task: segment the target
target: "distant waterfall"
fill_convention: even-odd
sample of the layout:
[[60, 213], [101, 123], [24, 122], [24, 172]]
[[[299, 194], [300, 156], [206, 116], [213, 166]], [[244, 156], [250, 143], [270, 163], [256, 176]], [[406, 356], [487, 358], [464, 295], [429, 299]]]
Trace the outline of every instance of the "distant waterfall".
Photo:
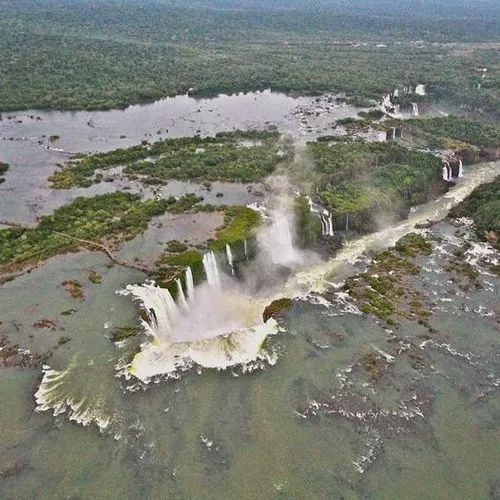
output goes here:
[[424, 96], [425, 94], [426, 96], [426, 89], [424, 84], [418, 84], [415, 89], [415, 94]]
[[449, 162], [445, 161], [444, 160], [443, 173], [443, 180], [450, 182], [452, 181], [452, 170], [450, 165]]
[[462, 178], [463, 176], [463, 165], [462, 160], [459, 160], [459, 165], [458, 178]]
[[334, 235], [333, 230], [333, 218], [331, 214], [329, 215], [328, 224], [329, 236], [333, 236]]
[[248, 256], [248, 249], [247, 240], [245, 237], [244, 242], [244, 252], [246, 260], [248, 261], [249, 257]]
[[228, 262], [229, 265], [231, 270], [231, 273], [234, 277], [235, 272], [234, 269], [233, 260], [233, 256], [230, 245], [228, 244], [226, 244], [226, 254]]
[[181, 306], [185, 309], [188, 309], [188, 305], [184, 293], [181, 280], [180, 279], [176, 279], [177, 288], [178, 292], [178, 301]]
[[311, 213], [314, 213], [318, 215], [320, 220], [322, 231], [322, 236], [334, 236], [333, 225], [333, 218], [332, 214], [325, 209], [321, 209], [313, 203], [311, 199], [307, 197]]
[[189, 300], [193, 299], [194, 297], [194, 283], [192, 271], [190, 267], [188, 266], [185, 277], [186, 282], [187, 296]]
[[418, 103], [412, 103], [412, 108], [411, 115], [414, 116], [419, 116], [419, 110]]
[[217, 262], [214, 253], [211, 251], [204, 254], [203, 259], [203, 264], [207, 280], [210, 286], [216, 287], [220, 287], [221, 283], [220, 278]]
[[333, 228], [333, 216], [325, 209], [320, 214], [320, 218], [322, 226], [322, 235], [325, 236], [332, 236], [334, 235]]

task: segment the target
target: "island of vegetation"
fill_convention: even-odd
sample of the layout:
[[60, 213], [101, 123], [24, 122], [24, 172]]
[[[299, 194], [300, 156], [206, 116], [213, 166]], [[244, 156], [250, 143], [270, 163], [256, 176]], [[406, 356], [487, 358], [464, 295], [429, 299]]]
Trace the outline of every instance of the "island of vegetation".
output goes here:
[[279, 165], [287, 161], [290, 148], [290, 144], [280, 139], [280, 135], [275, 129], [261, 131], [238, 131], [218, 134], [214, 137], [203, 138], [199, 136], [162, 140], [150, 144], [146, 143], [125, 149], [119, 149], [108, 152], [84, 156], [80, 155], [71, 161], [61, 170], [54, 173], [49, 179], [53, 187], [59, 189], [67, 189], [74, 186], [85, 187], [102, 181], [105, 171], [111, 167], [124, 166], [123, 173], [129, 180], [137, 180], [147, 185], [156, 184], [166, 184], [169, 179], [197, 181], [211, 181], [252, 182], [262, 180], [276, 170]]

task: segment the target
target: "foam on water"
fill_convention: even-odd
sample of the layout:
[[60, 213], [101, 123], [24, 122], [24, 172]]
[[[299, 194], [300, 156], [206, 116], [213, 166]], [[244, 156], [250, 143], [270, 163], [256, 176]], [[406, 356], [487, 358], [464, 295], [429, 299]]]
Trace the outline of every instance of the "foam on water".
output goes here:
[[116, 416], [110, 411], [109, 400], [105, 400], [94, 393], [86, 391], [81, 393], [75, 389], [75, 382], [81, 375], [80, 371], [81, 366], [74, 357], [66, 369], [59, 371], [44, 364], [43, 369], [43, 377], [39, 387], [34, 396], [37, 404], [35, 411], [39, 412], [52, 410], [55, 417], [66, 412], [70, 420], [84, 426], [95, 424], [103, 432], [111, 425]]

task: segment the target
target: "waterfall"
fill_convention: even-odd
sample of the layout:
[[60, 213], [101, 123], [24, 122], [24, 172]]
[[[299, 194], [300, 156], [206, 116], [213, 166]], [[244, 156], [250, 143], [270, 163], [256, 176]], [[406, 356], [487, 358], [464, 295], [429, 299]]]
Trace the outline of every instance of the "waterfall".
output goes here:
[[399, 90], [397, 89], [395, 89], [393, 93], [393, 96], [397, 98], [398, 96], [399, 98]]
[[459, 160], [459, 165], [458, 178], [462, 178], [463, 176], [463, 165], [462, 160]]
[[235, 272], [234, 269], [233, 261], [233, 257], [230, 245], [228, 244], [226, 244], [226, 252], [228, 263], [230, 267], [231, 271], [231, 273], [234, 277]]
[[329, 237], [330, 236], [334, 236], [333, 227], [333, 223], [332, 216], [330, 213], [328, 220]]
[[188, 266], [185, 277], [187, 293], [187, 298], [191, 301], [194, 297], [194, 283], [192, 271], [190, 267]]
[[248, 261], [249, 260], [248, 253], [247, 239], [245, 237], [244, 242], [244, 249], [245, 259]]
[[419, 108], [417, 103], [412, 103], [412, 108], [411, 115], [414, 116], [419, 116]]
[[159, 287], [152, 283], [148, 283], [141, 285], [128, 285], [123, 293], [126, 295], [131, 294], [143, 304], [143, 309], [147, 316], [148, 321], [143, 321], [143, 324], [149, 334], [153, 336], [161, 342], [170, 342], [172, 338], [172, 321], [179, 316], [179, 310], [172, 297], [168, 289]]
[[446, 165], [443, 165], [442, 172], [442, 177], [444, 181], [448, 181], [448, 171]]
[[415, 94], [424, 96], [425, 94], [426, 96], [426, 89], [424, 84], [418, 84], [415, 89]]
[[181, 280], [180, 279], [176, 279], [177, 288], [178, 292], [178, 301], [180, 304], [184, 309], [188, 309], [188, 305], [184, 293]]
[[219, 272], [217, 264], [214, 253], [211, 251], [204, 254], [203, 259], [203, 264], [207, 280], [210, 286], [217, 287], [221, 285]]
[[333, 216], [329, 211], [325, 209], [321, 209], [315, 205], [308, 196], [309, 208], [310, 206], [310, 212], [318, 215], [321, 223], [322, 236], [334, 236], [333, 225]]
[[442, 174], [443, 172], [443, 180], [450, 182], [452, 181], [452, 170], [450, 165], [448, 161], [444, 160], [443, 161], [443, 165], [444, 163]]
[[322, 230], [322, 235], [324, 236], [328, 235], [328, 224], [326, 216], [324, 213], [320, 213], [320, 219]]
[[278, 210], [271, 212], [272, 223], [259, 232], [257, 236], [259, 246], [270, 262], [276, 265], [280, 265], [289, 267], [292, 265], [297, 265], [302, 263], [303, 257], [302, 253], [294, 247], [293, 240], [293, 236], [292, 217], [289, 212], [284, 212]]

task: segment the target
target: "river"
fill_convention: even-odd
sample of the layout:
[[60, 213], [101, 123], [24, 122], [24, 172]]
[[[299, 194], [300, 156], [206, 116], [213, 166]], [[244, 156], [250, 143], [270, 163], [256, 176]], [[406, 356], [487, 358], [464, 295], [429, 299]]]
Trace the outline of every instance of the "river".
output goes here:
[[[436, 305], [431, 324], [438, 332], [429, 340], [424, 327], [407, 321], [395, 331], [363, 314], [340, 293], [322, 295], [329, 285], [365, 269], [369, 253], [387, 247], [425, 218], [442, 219], [449, 209], [476, 186], [500, 174], [500, 163], [465, 168], [465, 177], [443, 197], [417, 209], [408, 221], [350, 242], [333, 260], [301, 271], [289, 279], [282, 291], [298, 298], [278, 332], [267, 340], [273, 363], [263, 363], [251, 374], [237, 367], [223, 371], [193, 368], [176, 377], [147, 384], [118, 374], [146, 339], [143, 335], [115, 346], [108, 338], [114, 327], [138, 324], [136, 303], [115, 292], [145, 279], [141, 272], [117, 266], [110, 268], [101, 253], [83, 252], [52, 258], [37, 269], [0, 288], [0, 334], [34, 352], [52, 351], [43, 379], [51, 381], [34, 400], [43, 376], [39, 370], [1, 368], [0, 489], [3, 498], [309, 498], [496, 498], [500, 491], [498, 431], [500, 372], [500, 343], [498, 337], [500, 281], [477, 256], [499, 259], [499, 254], [475, 240], [466, 225], [458, 229], [445, 220], [434, 227], [433, 253], [419, 261], [422, 271], [412, 284], [433, 298]], [[170, 103], [149, 104], [150, 124], [145, 124], [144, 106], [103, 113], [37, 113], [43, 121], [6, 126], [0, 135], [61, 135], [60, 148], [96, 150], [131, 144], [158, 127], [174, 128], [164, 117]], [[101, 187], [53, 194], [44, 181], [64, 153], [46, 150], [33, 139], [0, 142], [3, 158], [14, 163], [0, 196], [1, 217], [30, 221], [79, 194], [90, 195]], [[178, 135], [203, 127], [202, 134], [219, 130], [207, 117], [224, 110], [234, 120], [217, 122], [221, 128], [260, 126], [265, 119], [296, 132], [290, 112], [298, 104], [286, 96], [276, 97], [278, 109], [265, 106], [269, 95], [263, 92], [259, 116], [254, 116], [260, 97], [240, 96], [247, 104], [240, 108], [231, 97], [198, 102], [185, 96], [172, 100], [191, 117], [203, 105], [199, 126], [180, 119]], [[474, 241], [466, 256], [478, 270], [482, 288], [460, 293], [443, 270], [451, 255], [467, 241]], [[367, 380], [358, 364], [367, 352], [387, 353], [387, 375], [378, 383]], [[161, 234], [154, 225], [140, 241], [129, 242], [122, 252], [129, 258], [140, 248], [153, 257]], [[71, 299], [60, 284], [70, 278], [84, 283], [84, 300]], [[54, 329], [36, 329], [33, 324], [44, 317], [54, 320]], [[102, 284], [93, 284], [87, 279], [90, 268], [102, 274]], [[417, 370], [406, 352], [425, 360]], [[167, 220], [165, 230], [176, 234], [175, 221]], [[214, 229], [210, 221], [199, 220], [207, 232]], [[76, 310], [72, 315], [59, 314], [71, 308]], [[59, 346], [61, 336], [72, 338]], [[396, 334], [397, 344], [389, 342]]]

